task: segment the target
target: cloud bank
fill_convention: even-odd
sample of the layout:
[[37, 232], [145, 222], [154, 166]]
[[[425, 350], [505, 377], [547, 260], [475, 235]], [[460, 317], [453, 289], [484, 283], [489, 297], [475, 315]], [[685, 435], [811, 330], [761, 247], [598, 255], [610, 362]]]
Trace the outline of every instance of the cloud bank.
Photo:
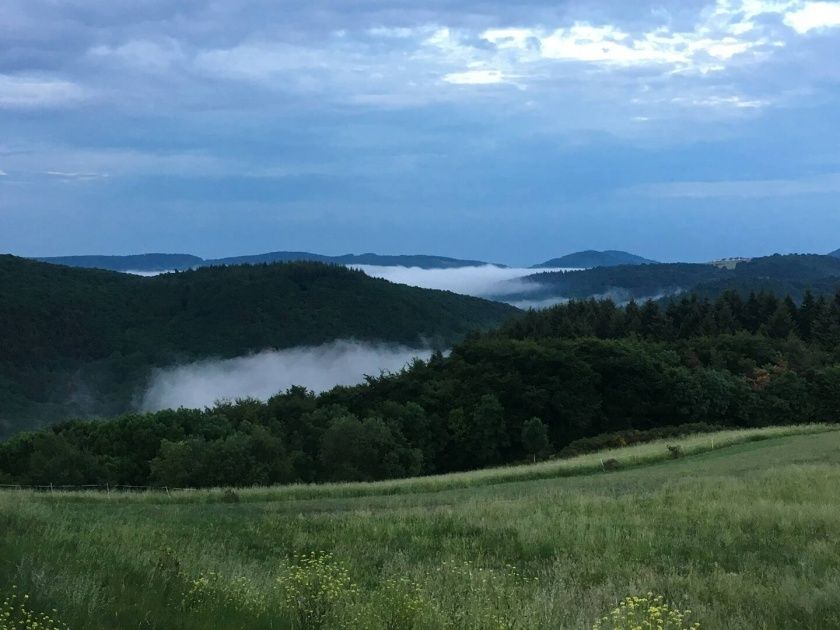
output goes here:
[[399, 371], [415, 358], [428, 359], [431, 351], [386, 344], [368, 344], [345, 340], [341, 340], [315, 347], [302, 347], [276, 351], [265, 351], [249, 356], [223, 360], [206, 360], [156, 371], [140, 405], [144, 412], [181, 407], [202, 409], [218, 400], [251, 397], [264, 400], [294, 385], [300, 385], [316, 392], [326, 391], [338, 385], [351, 385], [363, 382], [365, 375], [377, 376], [382, 372]]

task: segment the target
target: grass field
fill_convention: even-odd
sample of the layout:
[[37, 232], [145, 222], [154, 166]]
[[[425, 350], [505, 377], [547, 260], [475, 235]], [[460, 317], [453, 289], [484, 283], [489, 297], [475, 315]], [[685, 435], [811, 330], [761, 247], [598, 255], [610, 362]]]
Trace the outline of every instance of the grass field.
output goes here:
[[[672, 460], [663, 442], [561, 461], [429, 478], [367, 484], [137, 494], [0, 492], [0, 599], [16, 585], [35, 611], [52, 611], [71, 628], [443, 628], [588, 628], [625, 596], [659, 592], [707, 628], [839, 628], [840, 620], [840, 431], [822, 425], [723, 433], [676, 439], [686, 456]], [[602, 462], [617, 459], [619, 469], [605, 472]]]

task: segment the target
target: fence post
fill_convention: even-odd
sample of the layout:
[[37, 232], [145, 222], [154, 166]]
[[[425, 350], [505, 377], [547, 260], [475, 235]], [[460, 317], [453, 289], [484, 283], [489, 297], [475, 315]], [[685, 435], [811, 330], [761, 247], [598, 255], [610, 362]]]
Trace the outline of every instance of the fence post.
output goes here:
[[53, 490], [53, 484], [54, 483], [50, 482], [50, 491], [52, 494]]

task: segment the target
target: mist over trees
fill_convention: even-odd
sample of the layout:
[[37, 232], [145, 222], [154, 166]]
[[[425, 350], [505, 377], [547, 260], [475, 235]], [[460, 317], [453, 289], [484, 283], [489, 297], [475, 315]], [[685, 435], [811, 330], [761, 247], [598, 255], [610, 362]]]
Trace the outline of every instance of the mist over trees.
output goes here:
[[691, 295], [664, 305], [652, 302], [619, 307], [609, 301], [586, 300], [518, 316], [496, 331], [472, 334], [446, 357], [436, 352], [428, 362], [417, 361], [398, 375], [369, 378], [364, 385], [336, 388], [317, 396], [297, 386], [264, 402], [249, 400], [218, 404], [203, 410], [173, 410], [125, 416], [110, 422], [68, 422], [37, 433], [19, 435], [0, 445], [0, 483], [95, 483], [180, 486], [237, 485], [379, 479], [462, 470], [532, 460], [601, 434], [718, 425], [741, 427], [820, 421], [840, 421], [840, 296], [831, 299], [807, 294], [801, 304], [770, 294], [739, 295], [729, 291], [715, 300]]
[[445, 348], [473, 330], [494, 326], [517, 311], [511, 306], [456, 294], [393, 284], [341, 266], [310, 262], [228, 267], [211, 267], [147, 278], [100, 270], [63, 267], [10, 256], [0, 256], [0, 439], [22, 429], [32, 428], [70, 417], [115, 415], [132, 410], [135, 399], [143, 392], [152, 369], [208, 358], [232, 358], [263, 350], [318, 345], [338, 339], [400, 344], [404, 346]]

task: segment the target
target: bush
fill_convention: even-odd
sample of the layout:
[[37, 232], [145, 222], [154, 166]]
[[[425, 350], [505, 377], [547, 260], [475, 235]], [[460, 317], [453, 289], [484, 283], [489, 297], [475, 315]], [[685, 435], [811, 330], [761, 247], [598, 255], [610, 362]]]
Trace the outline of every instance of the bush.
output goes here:
[[294, 621], [294, 627], [312, 630], [328, 627], [331, 621], [340, 614], [340, 608], [350, 600], [358, 589], [352, 581], [346, 568], [333, 560], [332, 554], [323, 552], [314, 552], [296, 557], [293, 565], [277, 580], [282, 602]]
[[666, 445], [669, 452], [670, 458], [677, 459], [682, 457], [684, 453], [682, 447], [679, 445]]

